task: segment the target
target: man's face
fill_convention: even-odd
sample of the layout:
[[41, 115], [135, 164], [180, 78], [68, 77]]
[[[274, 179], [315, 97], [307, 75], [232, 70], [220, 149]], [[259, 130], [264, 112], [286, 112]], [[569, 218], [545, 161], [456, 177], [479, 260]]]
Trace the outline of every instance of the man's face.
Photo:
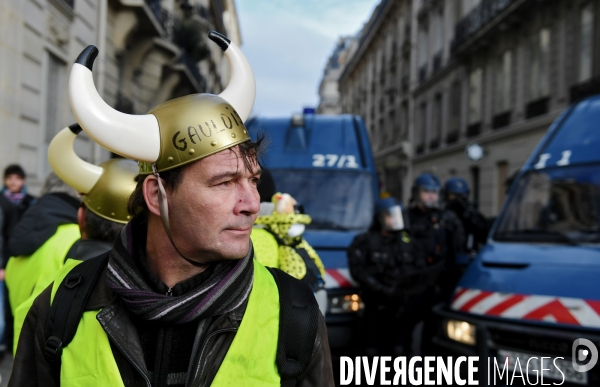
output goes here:
[[15, 193], [20, 192], [24, 184], [24, 179], [20, 177], [21, 176], [14, 174], [12, 174], [7, 176], [4, 180], [5, 185], [11, 192]]
[[260, 202], [257, 186], [260, 175], [260, 170], [255, 158], [252, 162], [252, 172], [247, 169], [237, 147], [209, 156], [192, 164], [184, 170], [181, 184], [173, 191], [168, 191], [170, 222], [174, 239], [181, 252], [189, 258], [206, 262], [227, 259], [241, 259], [248, 253], [251, 229], [260, 208]]
[[437, 206], [438, 205], [439, 197], [439, 192], [436, 190], [421, 190], [420, 193], [420, 199], [424, 206], [428, 208], [432, 208]]

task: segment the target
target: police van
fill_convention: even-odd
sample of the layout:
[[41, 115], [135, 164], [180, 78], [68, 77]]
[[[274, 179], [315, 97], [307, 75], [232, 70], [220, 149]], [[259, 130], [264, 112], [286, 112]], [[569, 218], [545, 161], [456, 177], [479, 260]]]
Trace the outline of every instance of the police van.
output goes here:
[[349, 346], [360, 313], [364, 306], [355, 283], [349, 273], [346, 250], [355, 236], [368, 229], [373, 217], [374, 203], [378, 196], [377, 178], [369, 141], [365, 126], [360, 117], [351, 115], [332, 116], [309, 114], [298, 114], [285, 118], [252, 118], [246, 125], [253, 139], [263, 133], [269, 146], [261, 162], [272, 174], [277, 191], [291, 194], [305, 209], [312, 219], [304, 234], [304, 238], [318, 253], [326, 269], [325, 284], [328, 295], [328, 304], [326, 316], [330, 344], [332, 348]]
[[544, 368], [544, 384], [564, 381], [564, 385], [600, 386], [600, 364], [595, 366], [600, 346], [600, 94], [570, 106], [558, 117], [520, 171], [512, 185], [505, 202], [490, 232], [487, 245], [482, 249], [461, 278], [449, 305], [435, 307], [440, 323], [435, 342], [453, 353], [480, 356], [480, 385], [489, 385], [487, 378], [499, 369], [509, 369], [512, 375], [518, 363], [533, 383], [535, 371]]

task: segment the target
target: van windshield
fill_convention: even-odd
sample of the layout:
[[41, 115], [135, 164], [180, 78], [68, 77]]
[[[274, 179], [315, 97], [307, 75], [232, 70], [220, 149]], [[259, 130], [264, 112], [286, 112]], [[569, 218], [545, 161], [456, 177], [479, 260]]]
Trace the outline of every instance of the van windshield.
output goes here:
[[508, 241], [520, 241], [543, 242], [565, 244], [600, 243], [600, 168], [596, 165], [551, 168], [528, 172], [518, 180], [517, 187], [500, 218], [494, 237], [495, 240]]
[[304, 206], [306, 213], [311, 216], [312, 222], [306, 229], [362, 230], [369, 227], [373, 214], [373, 188], [371, 175], [367, 173], [334, 171], [328, 170], [271, 170], [270, 171], [274, 179], [277, 191], [290, 194], [300, 203]]

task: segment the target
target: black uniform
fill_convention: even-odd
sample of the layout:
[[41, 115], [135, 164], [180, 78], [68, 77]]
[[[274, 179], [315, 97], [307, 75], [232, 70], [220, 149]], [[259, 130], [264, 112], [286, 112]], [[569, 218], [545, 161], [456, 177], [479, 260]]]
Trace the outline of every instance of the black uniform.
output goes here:
[[363, 348], [369, 350], [374, 350], [380, 355], [400, 355], [410, 353], [412, 331], [415, 325], [420, 319], [420, 305], [441, 266], [430, 263], [406, 231], [387, 232], [383, 233], [378, 230], [372, 230], [356, 237], [347, 251], [351, 276], [360, 284], [365, 304], [365, 313], [363, 321]]
[[419, 306], [419, 319], [424, 321], [421, 347], [424, 354], [430, 354], [432, 344], [430, 340], [435, 334], [437, 321], [431, 310], [435, 304], [449, 300], [461, 274], [461, 270], [456, 264], [456, 254], [461, 251], [464, 244], [464, 231], [461, 221], [453, 212], [448, 210], [428, 209], [424, 211], [415, 206], [408, 210], [411, 227], [416, 243], [425, 254], [429, 263], [440, 265], [441, 269], [438, 273], [434, 286], [430, 287]]
[[480, 213], [467, 201], [463, 199], [452, 199], [446, 203], [446, 209], [455, 213], [461, 221], [464, 229], [465, 239], [464, 250], [468, 252], [480, 250], [478, 249], [485, 244], [490, 227], [488, 222], [482, 214]]

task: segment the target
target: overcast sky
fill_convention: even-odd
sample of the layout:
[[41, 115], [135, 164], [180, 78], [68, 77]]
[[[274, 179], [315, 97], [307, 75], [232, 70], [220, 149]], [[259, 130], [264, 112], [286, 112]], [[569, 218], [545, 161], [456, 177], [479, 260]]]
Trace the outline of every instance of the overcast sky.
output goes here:
[[313, 107], [318, 106], [318, 88], [325, 65], [337, 41], [338, 37], [357, 33], [370, 16], [380, 0], [235, 0], [242, 36], [242, 49], [254, 70], [257, 83], [257, 97], [252, 115], [265, 116], [289, 116], [295, 112], [300, 112], [304, 106]]

